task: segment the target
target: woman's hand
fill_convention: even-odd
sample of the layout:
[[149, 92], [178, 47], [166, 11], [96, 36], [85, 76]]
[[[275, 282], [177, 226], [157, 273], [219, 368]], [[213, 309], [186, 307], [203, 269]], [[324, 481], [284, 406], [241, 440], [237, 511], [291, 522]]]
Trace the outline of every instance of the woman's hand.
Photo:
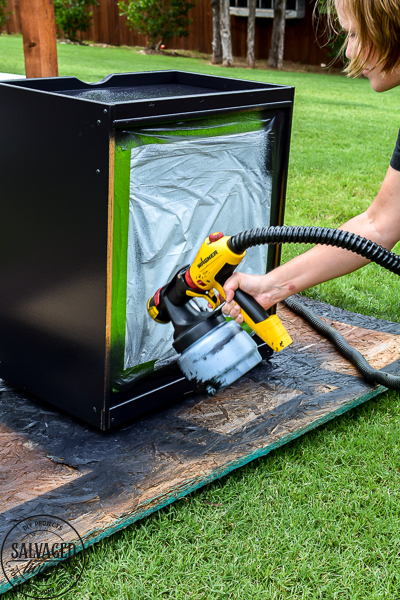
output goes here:
[[233, 298], [235, 290], [239, 288], [254, 297], [257, 302], [265, 309], [269, 308], [274, 303], [272, 300], [272, 290], [273, 284], [269, 285], [269, 279], [268, 275], [256, 276], [239, 272], [235, 272], [225, 283], [224, 290], [226, 297], [226, 302], [222, 310], [224, 314], [236, 320], [239, 324], [243, 323], [243, 317], [240, 313], [240, 307], [234, 302]]

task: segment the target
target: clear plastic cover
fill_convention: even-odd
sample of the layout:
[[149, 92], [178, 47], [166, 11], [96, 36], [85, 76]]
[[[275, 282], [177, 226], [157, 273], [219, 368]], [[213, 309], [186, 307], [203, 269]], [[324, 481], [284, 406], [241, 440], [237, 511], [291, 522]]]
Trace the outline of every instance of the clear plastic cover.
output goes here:
[[[268, 122], [259, 122], [257, 127], [236, 126], [236, 133], [231, 133], [232, 126], [226, 134], [189, 135], [183, 130], [170, 135], [161, 131], [148, 132], [135, 147], [131, 147], [126, 312], [124, 370], [154, 360], [156, 367], [177, 356], [172, 346], [173, 325], [162, 325], [151, 319], [146, 310], [147, 302], [159, 287], [165, 285], [179, 268], [191, 263], [204, 239], [212, 232], [221, 231], [228, 236], [253, 227], [268, 225], [270, 220], [272, 176], [266, 167], [271, 146], [271, 129]], [[261, 246], [249, 250], [238, 268], [249, 273], [259, 274], [265, 272], [268, 248]]]

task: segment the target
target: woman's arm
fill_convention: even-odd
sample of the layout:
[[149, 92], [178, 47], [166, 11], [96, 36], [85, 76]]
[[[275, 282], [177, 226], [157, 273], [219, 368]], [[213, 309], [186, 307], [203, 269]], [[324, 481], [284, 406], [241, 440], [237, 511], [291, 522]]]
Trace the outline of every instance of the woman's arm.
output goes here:
[[[240, 308], [232, 301], [234, 292], [238, 287], [252, 295], [266, 309], [291, 295], [318, 284], [341, 276], [356, 270], [371, 262], [347, 250], [326, 246], [318, 245], [310, 250], [298, 256], [267, 274], [260, 276], [254, 276], [238, 272], [233, 274], [226, 282], [224, 286], [227, 301], [223, 309], [224, 313], [236, 319], [238, 323], [243, 322], [243, 317], [239, 314]], [[400, 238], [400, 172], [390, 167], [377, 196], [368, 209], [341, 226], [340, 229], [358, 234], [390, 250]]]

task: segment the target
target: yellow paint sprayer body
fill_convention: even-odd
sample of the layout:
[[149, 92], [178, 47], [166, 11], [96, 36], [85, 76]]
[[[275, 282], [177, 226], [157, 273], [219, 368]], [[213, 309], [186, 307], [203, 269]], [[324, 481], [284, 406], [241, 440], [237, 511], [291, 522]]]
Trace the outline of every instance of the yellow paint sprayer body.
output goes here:
[[[202, 291], [212, 292], [215, 288], [225, 300], [223, 287], [224, 283], [247, 253], [237, 254], [230, 250], [228, 243], [230, 236], [225, 236], [221, 233], [213, 233], [205, 240], [189, 269], [190, 279], [193, 285]], [[238, 289], [235, 294], [235, 301], [239, 304], [245, 323], [264, 341], [277, 353], [293, 342], [277, 315], [268, 316], [262, 307], [249, 295]]]

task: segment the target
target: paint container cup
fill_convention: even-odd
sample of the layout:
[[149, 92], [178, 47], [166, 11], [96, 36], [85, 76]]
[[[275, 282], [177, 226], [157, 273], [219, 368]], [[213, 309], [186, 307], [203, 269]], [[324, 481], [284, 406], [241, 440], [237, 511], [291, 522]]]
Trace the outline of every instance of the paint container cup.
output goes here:
[[245, 331], [234, 321], [228, 321], [219, 325], [213, 330], [197, 340], [182, 353], [178, 360], [178, 365], [187, 379], [195, 384], [197, 388], [204, 390], [211, 395], [230, 385], [259, 363], [262, 359], [255, 342], [249, 334]]

